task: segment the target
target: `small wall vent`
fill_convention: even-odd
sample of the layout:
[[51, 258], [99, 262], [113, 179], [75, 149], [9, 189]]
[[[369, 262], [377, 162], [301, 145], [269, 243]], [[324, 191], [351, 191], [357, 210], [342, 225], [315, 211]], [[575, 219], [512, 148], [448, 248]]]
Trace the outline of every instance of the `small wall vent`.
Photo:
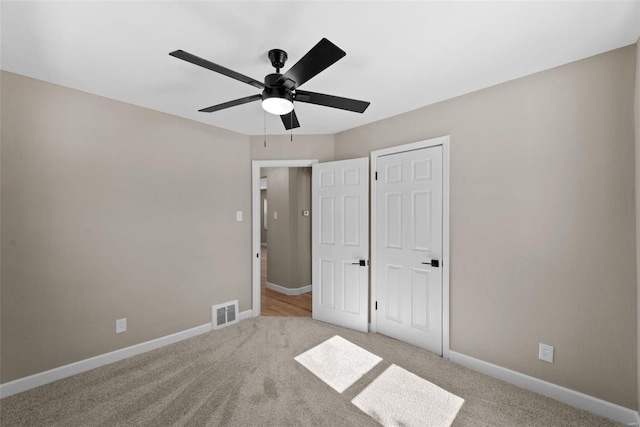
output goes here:
[[233, 300], [233, 301], [212, 306], [211, 308], [212, 328], [214, 330], [233, 324], [238, 323], [238, 300]]

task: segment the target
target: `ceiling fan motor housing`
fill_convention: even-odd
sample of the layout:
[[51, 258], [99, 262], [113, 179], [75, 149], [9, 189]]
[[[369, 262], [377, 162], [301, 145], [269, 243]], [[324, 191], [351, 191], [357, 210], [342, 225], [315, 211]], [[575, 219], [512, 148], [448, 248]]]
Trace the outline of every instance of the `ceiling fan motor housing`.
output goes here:
[[278, 79], [282, 76], [278, 73], [273, 73], [266, 76], [264, 81], [266, 88], [263, 90], [262, 97], [263, 100], [269, 98], [276, 97], [290, 100], [291, 102], [294, 99], [292, 91], [277, 83]]

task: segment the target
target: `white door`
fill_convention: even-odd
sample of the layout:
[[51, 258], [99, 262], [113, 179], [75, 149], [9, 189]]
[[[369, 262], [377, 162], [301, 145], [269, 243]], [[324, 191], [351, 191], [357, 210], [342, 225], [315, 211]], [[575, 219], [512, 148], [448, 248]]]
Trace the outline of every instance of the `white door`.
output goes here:
[[442, 355], [442, 208], [443, 204], [442, 145], [378, 157], [377, 164], [376, 197], [376, 262], [377, 305], [376, 318], [378, 332]]
[[314, 319], [365, 332], [368, 330], [368, 264], [369, 242], [368, 217], [368, 157], [350, 160], [313, 164], [312, 170], [312, 315]]

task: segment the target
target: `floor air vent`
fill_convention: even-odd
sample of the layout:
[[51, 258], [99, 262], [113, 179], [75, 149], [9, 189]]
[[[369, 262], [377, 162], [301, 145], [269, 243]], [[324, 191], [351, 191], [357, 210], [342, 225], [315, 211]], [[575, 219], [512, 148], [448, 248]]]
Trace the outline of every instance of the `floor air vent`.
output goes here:
[[211, 307], [212, 325], [212, 329], [218, 329], [238, 322], [238, 300], [233, 300], [233, 301], [221, 304], [215, 305]]

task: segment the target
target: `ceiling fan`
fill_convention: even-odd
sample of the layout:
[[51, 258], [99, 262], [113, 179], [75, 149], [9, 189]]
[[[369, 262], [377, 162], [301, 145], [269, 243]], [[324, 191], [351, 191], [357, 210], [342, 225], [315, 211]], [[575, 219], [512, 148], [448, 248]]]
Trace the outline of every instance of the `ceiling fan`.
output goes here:
[[189, 53], [182, 50], [172, 51], [170, 55], [183, 60], [219, 73], [245, 83], [263, 91], [257, 94], [201, 109], [199, 111], [208, 113], [251, 102], [261, 100], [263, 109], [272, 114], [280, 116], [286, 129], [289, 130], [300, 126], [294, 110], [294, 101], [313, 104], [356, 112], [363, 113], [370, 104], [369, 102], [313, 92], [298, 90], [300, 86], [342, 58], [346, 53], [324, 37], [306, 54], [284, 74], [280, 74], [280, 70], [285, 64], [288, 57], [286, 52], [280, 49], [273, 49], [268, 52], [268, 57], [276, 71], [265, 76], [264, 83]]

